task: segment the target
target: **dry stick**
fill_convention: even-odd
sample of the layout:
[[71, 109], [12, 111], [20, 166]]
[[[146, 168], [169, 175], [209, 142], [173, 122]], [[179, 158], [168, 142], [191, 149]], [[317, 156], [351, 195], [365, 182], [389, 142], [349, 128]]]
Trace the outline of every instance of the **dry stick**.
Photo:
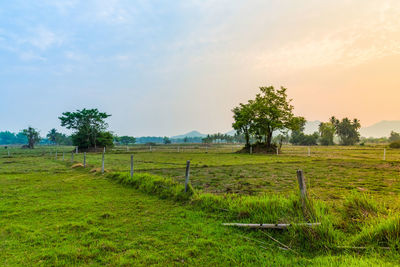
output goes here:
[[84, 152], [83, 162], [83, 166], [85, 169], [86, 165], [86, 152]]
[[102, 156], [102, 163], [101, 172], [103, 175], [104, 171], [104, 157], [105, 153], [103, 151]]
[[243, 235], [237, 234], [239, 236], [248, 240], [259, 243], [265, 245], [271, 245], [265, 242], [260, 241], [255, 239], [250, 238]]
[[131, 179], [133, 177], [134, 171], [134, 166], [133, 157], [133, 153], [131, 156], [130, 169], [130, 173]]
[[284, 244], [278, 240], [274, 238], [270, 235], [262, 231], [260, 232], [262, 233], [268, 237], [272, 240], [276, 242], [288, 250], [292, 251], [293, 252], [298, 255], [300, 255], [299, 253], [292, 249], [288, 246]]
[[186, 176], [185, 183], [185, 192], [187, 192], [189, 180], [190, 163], [190, 162], [188, 159], [187, 163], [186, 168], [185, 178]]
[[305, 226], [312, 227], [317, 226], [322, 224], [320, 223], [308, 223], [288, 224], [256, 224], [238, 223], [224, 223], [221, 225], [228, 226], [233, 226], [250, 228], [265, 229], [286, 229], [292, 226]]

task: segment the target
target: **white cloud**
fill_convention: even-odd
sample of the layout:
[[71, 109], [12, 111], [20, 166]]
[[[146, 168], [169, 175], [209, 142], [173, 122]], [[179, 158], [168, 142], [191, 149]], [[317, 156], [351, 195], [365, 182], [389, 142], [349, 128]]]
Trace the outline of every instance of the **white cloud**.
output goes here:
[[44, 27], [39, 27], [32, 30], [31, 31], [31, 36], [21, 40], [19, 41], [23, 43], [28, 43], [33, 46], [40, 49], [41, 50], [46, 50], [54, 46], [57, 46], [62, 44], [64, 40], [64, 38], [60, 36], [55, 34], [55, 33]]

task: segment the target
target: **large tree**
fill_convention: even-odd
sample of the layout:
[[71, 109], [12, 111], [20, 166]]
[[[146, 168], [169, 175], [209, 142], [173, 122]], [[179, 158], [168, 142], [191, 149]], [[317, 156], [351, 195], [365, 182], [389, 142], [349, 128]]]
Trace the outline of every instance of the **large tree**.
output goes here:
[[33, 149], [35, 144], [39, 142], [40, 140], [39, 132], [35, 129], [31, 127], [27, 127], [29, 128], [22, 130], [22, 133], [27, 137], [28, 141], [28, 147], [31, 149]]
[[340, 144], [345, 145], [353, 145], [360, 141], [360, 134], [358, 131], [361, 127], [361, 125], [358, 119], [353, 119], [351, 122], [351, 120], [347, 118], [343, 118], [342, 121], [341, 121], [337, 119], [333, 116], [332, 118], [331, 116], [330, 122], [335, 126], [336, 134], [339, 136], [340, 140]]
[[286, 92], [287, 89], [283, 87], [276, 89], [272, 86], [268, 87], [260, 87], [260, 93], [256, 95], [255, 100], [249, 100], [247, 104], [241, 104], [233, 109], [234, 117], [235, 121], [232, 126], [237, 132], [245, 135], [246, 141], [246, 146], [249, 146], [250, 135], [254, 136], [258, 143], [265, 144], [267, 150], [273, 149], [272, 141], [273, 133], [277, 131], [286, 132], [289, 130], [298, 131], [305, 120], [304, 118], [294, 116], [293, 111], [293, 107], [290, 103], [292, 99], [288, 99]]
[[104, 146], [104, 144], [112, 145], [113, 138], [112, 134], [105, 131], [108, 126], [104, 120], [112, 115], [103, 112], [99, 112], [98, 109], [84, 109], [82, 110], [78, 110], [75, 112], [66, 112], [62, 113], [63, 116], [59, 117], [62, 126], [66, 127], [67, 129], [71, 129], [75, 130], [72, 136], [73, 144], [81, 148], [88, 148], [100, 146]]

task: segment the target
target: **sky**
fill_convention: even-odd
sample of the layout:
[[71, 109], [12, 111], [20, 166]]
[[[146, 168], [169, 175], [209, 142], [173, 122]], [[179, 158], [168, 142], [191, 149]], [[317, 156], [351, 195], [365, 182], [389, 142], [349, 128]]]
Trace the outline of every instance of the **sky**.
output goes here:
[[0, 0], [0, 130], [18, 131], [29, 126], [37, 127], [44, 136], [52, 127], [63, 131], [58, 118], [62, 112], [86, 108], [95, 108], [113, 115], [108, 120], [111, 130], [118, 135], [147, 136], [171, 136], [195, 130], [205, 133], [226, 132], [231, 130], [233, 107], [254, 97], [260, 86], [285, 86], [295, 108], [295, 114], [303, 116], [308, 120], [326, 121], [330, 116], [358, 118], [364, 127], [382, 120], [400, 120], [400, 0], [368, 0], [306, 1], [264, 0], [235, 1], [215, 0], [156, 1], [110, 0], [64, 0], [10, 1]]

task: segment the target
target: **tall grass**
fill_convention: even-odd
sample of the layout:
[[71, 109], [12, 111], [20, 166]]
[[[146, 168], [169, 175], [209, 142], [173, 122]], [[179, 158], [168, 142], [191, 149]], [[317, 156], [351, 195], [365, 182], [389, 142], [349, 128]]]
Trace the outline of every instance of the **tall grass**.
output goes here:
[[306, 218], [311, 218], [304, 211], [299, 196], [294, 194], [287, 196], [268, 194], [250, 196], [231, 194], [217, 195], [195, 191], [190, 185], [188, 192], [183, 191], [185, 186], [169, 178], [143, 173], [136, 173], [132, 177], [125, 173], [114, 173], [107, 176], [123, 184], [131, 186], [143, 192], [159, 196], [160, 198], [186, 202], [193, 206], [209, 212], [220, 214], [225, 222], [260, 223], [295, 223], [282, 235], [283, 239], [300, 248], [308, 250], [336, 248], [340, 244], [355, 246], [363, 245], [376, 246], [390, 246], [394, 248], [399, 248], [400, 232], [400, 216], [396, 215], [386, 218], [387, 213], [384, 206], [378, 204], [368, 195], [351, 192], [344, 201], [342, 207], [337, 207], [340, 216], [332, 212], [330, 208], [322, 201], [309, 200], [307, 207], [309, 209], [308, 214], [312, 214], [313, 222], [322, 222], [319, 227], [309, 227], [295, 224], [305, 222]]

